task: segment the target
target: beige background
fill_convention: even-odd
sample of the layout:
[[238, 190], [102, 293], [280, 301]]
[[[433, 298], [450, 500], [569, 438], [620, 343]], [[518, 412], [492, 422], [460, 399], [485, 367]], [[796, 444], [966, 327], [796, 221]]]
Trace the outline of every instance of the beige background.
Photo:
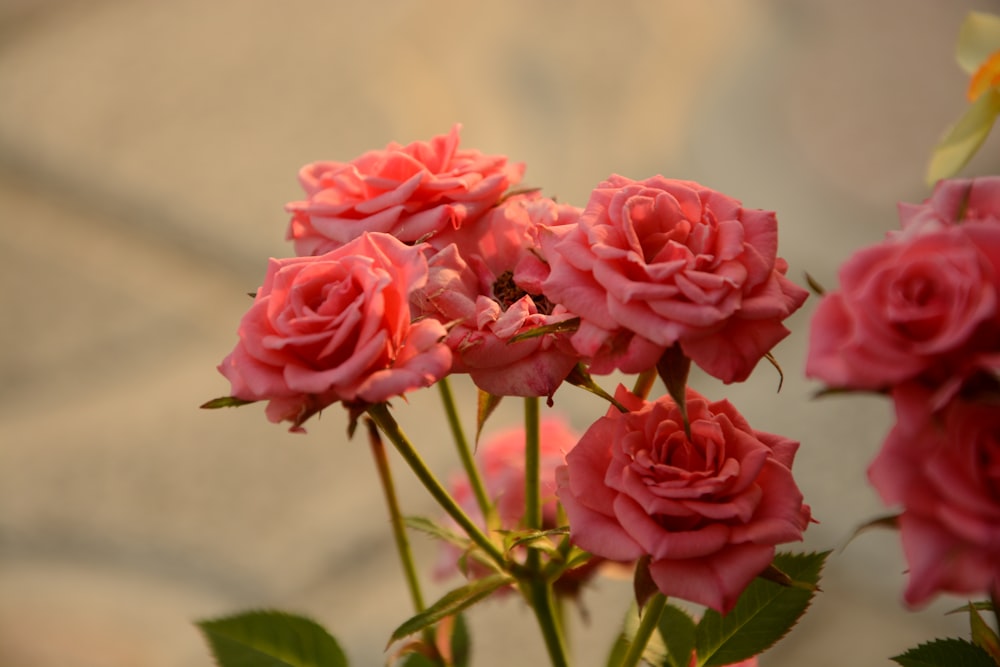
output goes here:
[[[0, 665], [167, 666], [212, 664], [191, 619], [271, 605], [314, 615], [337, 633], [355, 665], [380, 665], [385, 638], [409, 611], [365, 443], [345, 441], [345, 416], [333, 408], [302, 437], [266, 423], [258, 406], [216, 413], [198, 411], [198, 403], [228, 391], [214, 367], [234, 344], [236, 324], [271, 255], [286, 255], [284, 202], [300, 197], [294, 175], [301, 164], [318, 159], [345, 159], [388, 142], [424, 139], [463, 122], [463, 145], [527, 161], [527, 183], [582, 206], [591, 187], [613, 171], [639, 179], [658, 173], [697, 180], [780, 215], [782, 250], [800, 284], [804, 270], [832, 286], [839, 262], [895, 225], [895, 201], [923, 199], [922, 173], [931, 144], [963, 108], [964, 79], [951, 54], [964, 12], [995, 3], [921, 0], [758, 0], [455, 3], [380, 0], [364, 3], [256, 0], [9, 0], [0, 3], [0, 278], [3, 314], [0, 338]], [[855, 525], [882, 512], [863, 475], [888, 423], [888, 405], [873, 398], [809, 399], [816, 386], [801, 379], [809, 306], [790, 321], [795, 333], [776, 351], [787, 377], [779, 396], [773, 371], [763, 366], [744, 387], [723, 388], [695, 377], [700, 391], [730, 397], [757, 427], [802, 440], [796, 472], [820, 523], [810, 529], [805, 549], [840, 547]], [[887, 657], [930, 637], [965, 632], [959, 618], [941, 616], [953, 599], [914, 615], [898, 604], [904, 581], [896, 537], [886, 533], [865, 535], [830, 559], [824, 593], [795, 634], [763, 660], [765, 665], [888, 664]], [[479, 665], [542, 664], [529, 615], [512, 599], [485, 605], [473, 615]], [[574, 615], [573, 637], [580, 665], [600, 665], [629, 596], [626, 582], [605, 580], [586, 593], [589, 626]], [[441, 475], [456, 465], [442, 438], [435, 392], [425, 392], [400, 409], [400, 418]], [[579, 391], [565, 387], [555, 401], [581, 430], [604, 407]], [[428, 511], [431, 504], [397, 464], [402, 494], [414, 511]], [[995, 136], [968, 173], [997, 171]], [[418, 536], [417, 553], [429, 569], [434, 547]], [[517, 420], [519, 407], [511, 400], [496, 422]]]

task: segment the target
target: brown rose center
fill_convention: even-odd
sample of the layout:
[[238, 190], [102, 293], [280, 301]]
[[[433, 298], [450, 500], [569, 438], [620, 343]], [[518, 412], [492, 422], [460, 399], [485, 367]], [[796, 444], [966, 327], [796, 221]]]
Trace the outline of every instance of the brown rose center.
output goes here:
[[506, 271], [497, 278], [493, 285], [493, 296], [505, 311], [512, 305], [524, 297], [529, 296], [535, 305], [538, 312], [547, 315], [551, 314], [553, 310], [553, 304], [543, 295], [529, 294], [514, 282], [512, 271]]

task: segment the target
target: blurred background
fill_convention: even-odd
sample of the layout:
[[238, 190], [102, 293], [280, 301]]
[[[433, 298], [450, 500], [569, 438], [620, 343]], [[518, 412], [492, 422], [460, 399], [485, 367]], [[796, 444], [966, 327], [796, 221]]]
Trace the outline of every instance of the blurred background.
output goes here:
[[[757, 207], [778, 211], [782, 253], [800, 285], [806, 272], [834, 287], [837, 264], [896, 225], [895, 203], [926, 198], [923, 174], [931, 146], [963, 109], [966, 79], [952, 58], [959, 25], [969, 9], [1000, 11], [996, 2], [910, 0], [619, 1], [464, 3], [405, 0], [354, 2], [299, 0], [0, 0], [0, 277], [3, 314], [0, 342], [0, 664], [23, 667], [211, 665], [211, 659], [191, 621], [259, 606], [312, 614], [340, 638], [354, 665], [382, 665], [385, 639], [410, 611], [366, 442], [346, 440], [343, 412], [330, 408], [302, 437], [265, 421], [260, 406], [217, 412], [198, 411], [198, 404], [229, 391], [214, 367], [233, 346], [237, 324], [270, 256], [286, 256], [284, 203], [301, 197], [295, 172], [316, 159], [347, 160], [370, 148], [431, 138], [461, 121], [463, 146], [527, 162], [526, 183], [582, 207], [592, 187], [613, 172], [639, 179], [658, 174], [700, 181]], [[943, 600], [916, 614], [900, 607], [905, 570], [894, 533], [867, 533], [841, 550], [854, 527], [884, 512], [865, 482], [865, 470], [888, 427], [889, 405], [875, 398], [811, 398], [817, 387], [801, 378], [812, 303], [789, 321], [794, 333], [775, 351], [786, 375], [780, 395], [774, 370], [763, 364], [745, 386], [723, 388], [696, 376], [692, 384], [707, 395], [729, 397], [757, 428], [802, 440], [795, 472], [820, 523], [810, 528], [804, 549], [837, 548], [812, 611], [789, 638], [762, 660], [765, 665], [889, 664], [887, 658], [931, 637], [966, 633], [961, 617], [942, 615], [961, 601]], [[483, 604], [471, 616], [477, 665], [540, 664], [543, 654], [528, 612], [513, 598]], [[573, 642], [581, 665], [600, 665], [629, 600], [629, 582], [600, 579], [582, 598], [591, 622], [571, 613]], [[437, 409], [437, 392], [427, 391], [398, 406], [398, 418], [442, 477], [458, 467]], [[604, 406], [569, 386], [556, 393], [556, 407], [582, 431]], [[408, 512], [433, 512], [432, 504], [396, 459], [396, 475]], [[997, 140], [993, 137], [965, 175], [998, 171]], [[489, 429], [520, 419], [520, 406], [509, 399]], [[417, 556], [431, 570], [435, 545], [415, 535]], [[457, 385], [472, 424], [470, 385]], [[431, 597], [459, 581], [428, 583]]]

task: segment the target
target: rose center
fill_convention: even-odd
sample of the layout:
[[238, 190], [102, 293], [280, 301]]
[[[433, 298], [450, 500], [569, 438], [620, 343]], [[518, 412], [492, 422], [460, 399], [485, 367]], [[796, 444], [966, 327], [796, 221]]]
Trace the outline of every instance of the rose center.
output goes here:
[[524, 297], [529, 296], [535, 305], [538, 312], [547, 315], [551, 314], [553, 310], [553, 304], [543, 295], [529, 294], [514, 282], [512, 271], [506, 271], [497, 278], [493, 285], [493, 296], [505, 311], [512, 305]]

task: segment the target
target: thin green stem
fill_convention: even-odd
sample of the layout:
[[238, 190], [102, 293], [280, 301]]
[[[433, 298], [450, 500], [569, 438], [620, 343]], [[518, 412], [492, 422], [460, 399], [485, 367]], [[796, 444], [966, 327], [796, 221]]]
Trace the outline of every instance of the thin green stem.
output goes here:
[[489, 539], [486, 535], [468, 516], [438, 480], [424, 462], [390, 413], [386, 403], [370, 405], [367, 411], [372, 419], [393, 444], [422, 484], [445, 511], [487, 555], [499, 565], [505, 568], [505, 558], [501, 549]]
[[463, 467], [478, 505], [485, 519], [487, 526], [495, 526], [495, 509], [487, 493], [481, 476], [473, 458], [472, 451], [461, 424], [455, 402], [447, 376], [437, 382], [451, 432]]
[[390, 467], [384, 444], [373, 421], [367, 418], [366, 423], [369, 433], [369, 442], [385, 497], [395, 542], [415, 611], [419, 613], [426, 608], [420, 588], [419, 582], [397, 497]]
[[[522, 580], [522, 589], [536, 616], [553, 667], [568, 667], [566, 647], [556, 609], [551, 582], [546, 579], [543, 573], [542, 553], [539, 549], [529, 547], [525, 564], [531, 579]], [[543, 526], [543, 516], [540, 486], [540, 465], [541, 453], [540, 430], [540, 401], [538, 397], [525, 397], [524, 402], [525, 444], [525, 501], [524, 528], [531, 530], [540, 530]]]
[[567, 653], [559, 621], [556, 615], [551, 586], [543, 580], [536, 579], [532, 581], [524, 582], [525, 594], [535, 614], [553, 667], [569, 667]]
[[655, 383], [657, 373], [655, 369], [651, 369], [641, 372], [637, 377], [633, 388], [632, 393], [645, 400], [649, 395]]
[[[415, 612], [419, 614], [426, 609], [414, 560], [406, 532], [404, 519], [401, 512], [385, 447], [375, 423], [370, 419], [366, 419], [370, 446], [384, 494], [389, 514], [395, 544]], [[424, 641], [431, 647], [435, 646], [434, 630], [428, 626], [423, 633]]]
[[[525, 440], [525, 505], [524, 526], [530, 530], [540, 530], [542, 526], [542, 511], [540, 493], [540, 434], [539, 397], [525, 397], [524, 402]], [[530, 552], [537, 553], [537, 549]]]
[[619, 667], [634, 667], [638, 664], [651, 636], [658, 625], [660, 617], [666, 605], [667, 597], [661, 593], [657, 593], [646, 603], [639, 626], [626, 654]]

